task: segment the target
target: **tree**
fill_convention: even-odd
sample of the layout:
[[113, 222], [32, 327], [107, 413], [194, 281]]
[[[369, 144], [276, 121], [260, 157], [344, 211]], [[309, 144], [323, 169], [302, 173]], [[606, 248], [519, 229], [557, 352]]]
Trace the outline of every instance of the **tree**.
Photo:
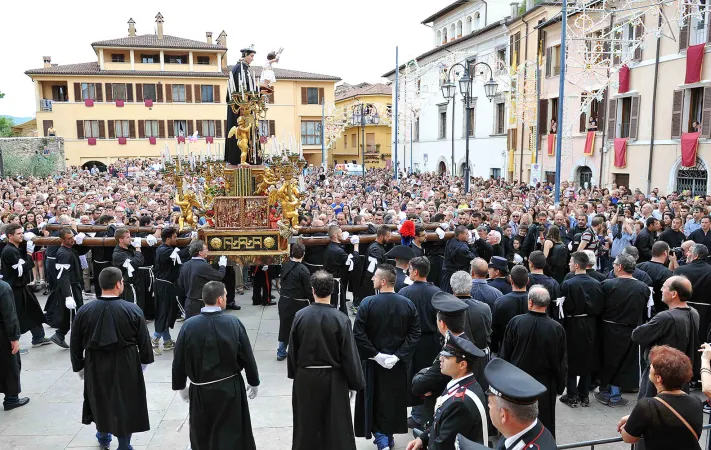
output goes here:
[[8, 137], [12, 136], [12, 128], [14, 125], [14, 123], [12, 119], [7, 117], [0, 117], [0, 137]]
[[5, 94], [1, 92], [0, 93], [0, 99], [4, 98]]

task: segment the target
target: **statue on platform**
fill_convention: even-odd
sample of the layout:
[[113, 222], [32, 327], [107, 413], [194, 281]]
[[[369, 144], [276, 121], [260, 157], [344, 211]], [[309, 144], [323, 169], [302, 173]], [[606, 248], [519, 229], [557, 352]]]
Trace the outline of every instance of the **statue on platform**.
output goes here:
[[[244, 108], [238, 108], [235, 112], [230, 90], [228, 88], [227, 101], [228, 105], [226, 130], [230, 130], [237, 125], [240, 118], [244, 118], [246, 124], [251, 126], [249, 137], [246, 142], [246, 152], [237, 141], [228, 136], [225, 145], [225, 161], [235, 165], [247, 163], [257, 165], [262, 163], [259, 138], [259, 128], [255, 126], [257, 119], [254, 113]], [[260, 87], [250, 70], [250, 65], [256, 53], [252, 46], [241, 50], [242, 57], [234, 66], [231, 73], [231, 82], [233, 79], [235, 92], [247, 96], [258, 96], [260, 92]]]
[[270, 167], [266, 167], [263, 174], [258, 175], [257, 180], [257, 186], [255, 194], [258, 195], [266, 195], [270, 187], [277, 183], [279, 179], [274, 173]]
[[196, 230], [198, 226], [198, 221], [193, 212], [193, 207], [202, 208], [202, 207], [194, 192], [189, 191], [181, 195], [179, 193], [174, 203], [180, 207], [181, 211], [181, 216], [179, 219], [179, 228], [183, 229], [185, 224], [186, 225]]
[[247, 162], [247, 157], [249, 153], [249, 143], [250, 133], [252, 129], [252, 124], [247, 124], [247, 120], [243, 115], [237, 119], [237, 126], [232, 127], [228, 134], [228, 140], [234, 136], [237, 140], [237, 145], [240, 151], [240, 166], [250, 165]]

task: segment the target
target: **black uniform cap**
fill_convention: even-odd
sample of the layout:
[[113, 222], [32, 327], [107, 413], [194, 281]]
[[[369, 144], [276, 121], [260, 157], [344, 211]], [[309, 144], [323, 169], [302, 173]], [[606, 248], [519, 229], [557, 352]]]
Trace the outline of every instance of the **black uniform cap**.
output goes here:
[[498, 396], [513, 403], [524, 405], [532, 404], [536, 402], [539, 396], [546, 392], [546, 387], [522, 370], [506, 361], [499, 358], [494, 358], [489, 362], [485, 368], [484, 374], [485, 378], [489, 384], [489, 388], [487, 394]]
[[494, 268], [504, 272], [508, 272], [508, 261], [504, 258], [499, 256], [495, 256], [493, 257], [492, 257], [489, 264], [488, 265], [489, 268]]
[[447, 340], [440, 353], [441, 356], [454, 357], [458, 357], [474, 363], [476, 358], [485, 356], [484, 352], [468, 340], [454, 335], [450, 331], [447, 334]]
[[455, 296], [445, 292], [441, 291], [434, 294], [431, 301], [433, 308], [443, 315], [454, 316], [461, 314], [467, 309], [467, 304]]
[[408, 261], [414, 258], [415, 256], [414, 252], [411, 247], [403, 245], [397, 245], [385, 254], [386, 257], [391, 258], [406, 260]]

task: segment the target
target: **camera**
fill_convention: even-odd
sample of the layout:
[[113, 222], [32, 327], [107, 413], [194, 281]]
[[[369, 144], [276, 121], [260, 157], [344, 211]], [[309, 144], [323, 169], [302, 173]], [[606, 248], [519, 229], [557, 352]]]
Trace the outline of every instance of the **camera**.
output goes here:
[[676, 247], [671, 249], [677, 259], [678, 260], [682, 259], [683, 255], [684, 257], [683, 249], [680, 247]]

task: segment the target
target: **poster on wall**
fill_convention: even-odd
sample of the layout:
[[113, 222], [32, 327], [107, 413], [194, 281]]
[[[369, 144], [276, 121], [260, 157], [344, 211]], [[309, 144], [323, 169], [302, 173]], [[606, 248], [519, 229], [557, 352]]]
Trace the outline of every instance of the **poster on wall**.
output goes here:
[[531, 164], [530, 173], [530, 185], [533, 186], [537, 185], [541, 180], [542, 167], [541, 164], [536, 163], [532, 163], [534, 164]]

